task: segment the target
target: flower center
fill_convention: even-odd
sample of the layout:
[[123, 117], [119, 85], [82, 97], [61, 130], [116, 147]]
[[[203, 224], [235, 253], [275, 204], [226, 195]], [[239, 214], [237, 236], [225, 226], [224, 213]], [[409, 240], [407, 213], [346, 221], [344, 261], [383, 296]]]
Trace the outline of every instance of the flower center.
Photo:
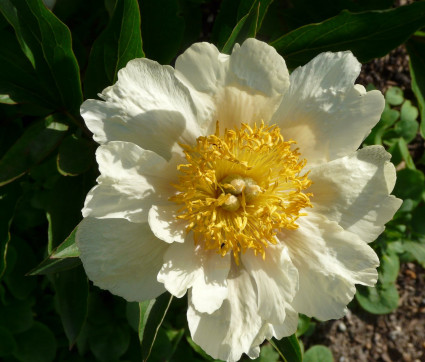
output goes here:
[[300, 174], [307, 160], [300, 160], [298, 150], [291, 149], [294, 141], [284, 141], [278, 126], [267, 126], [262, 122], [260, 126], [251, 127], [243, 123], [240, 129], [225, 130], [224, 135], [220, 136], [219, 125], [217, 121], [216, 133], [205, 137], [199, 137], [194, 146], [182, 145], [188, 163], [177, 166], [180, 172], [179, 183], [174, 185], [179, 192], [170, 200], [182, 205], [177, 218], [187, 221], [187, 231], [193, 231], [195, 244], [209, 250], [215, 250], [222, 255], [232, 252], [238, 265], [239, 255], [249, 249], [253, 249], [256, 255], [265, 256], [265, 249], [268, 245], [277, 243], [275, 236], [281, 229], [295, 229], [299, 226], [295, 223], [299, 216], [306, 215], [300, 211], [306, 207], [312, 207], [309, 193], [302, 192], [312, 184], [307, 173]]

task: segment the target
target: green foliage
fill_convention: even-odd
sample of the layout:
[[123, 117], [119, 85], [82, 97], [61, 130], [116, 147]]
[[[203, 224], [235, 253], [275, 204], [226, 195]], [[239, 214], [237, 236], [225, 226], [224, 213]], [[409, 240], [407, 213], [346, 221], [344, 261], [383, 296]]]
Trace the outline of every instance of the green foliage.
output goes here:
[[[126, 303], [123, 299], [102, 291], [88, 282], [82, 267], [75, 239], [86, 194], [94, 184], [98, 173], [93, 153], [97, 147], [78, 112], [83, 98], [92, 98], [117, 80], [117, 73], [130, 59], [146, 56], [163, 64], [169, 64], [192, 43], [201, 40], [213, 42], [222, 52], [231, 53], [234, 45], [252, 36], [270, 41], [286, 59], [287, 64], [292, 68], [305, 63], [321, 51], [351, 50], [362, 62], [383, 55], [405, 41], [410, 57], [410, 69], [416, 99], [406, 99], [402, 89], [392, 87], [386, 93], [386, 104], [381, 119], [363, 143], [385, 145], [398, 169], [394, 194], [404, 200], [402, 207], [380, 238], [372, 244], [381, 259], [377, 288], [359, 287], [355, 298], [360, 307], [375, 314], [387, 313], [397, 308], [398, 296], [395, 284], [401, 262], [416, 261], [425, 267], [425, 196], [424, 155], [420, 159], [412, 151], [420, 135], [425, 136], [425, 37], [418, 30], [425, 25], [425, 2], [418, 2], [393, 9], [391, 0], [299, 0], [286, 7], [285, 2], [268, 0], [224, 0], [220, 2], [205, 0], [118, 1], [114, 0], [58, 0], [52, 12], [45, 8], [41, 0], [0, 0], [0, 115], [2, 122], [0, 139], [0, 359], [7, 361], [129, 361], [150, 360], [189, 361], [215, 361], [191, 340], [186, 321], [187, 298], [173, 299], [166, 293], [154, 300], [138, 303]], [[257, 361], [332, 361], [332, 354], [325, 346], [313, 346], [302, 356], [302, 346], [297, 339], [312, 335], [318, 322], [301, 314], [296, 335], [264, 343]]]
[[284, 361], [289, 362], [299, 362], [303, 361], [301, 349], [296, 334], [288, 337], [283, 338], [279, 340], [274, 339], [270, 341], [272, 345], [278, 352]]
[[118, 70], [125, 66], [130, 59], [143, 57], [142, 42], [140, 27], [140, 14], [137, 0], [130, 0], [128, 1], [117, 1], [109, 23], [107, 27], [95, 41], [92, 47], [85, 77], [84, 88], [84, 93], [86, 98], [95, 98], [99, 92], [116, 81]]
[[332, 352], [327, 347], [320, 345], [316, 345], [307, 350], [305, 354], [303, 361], [306, 362], [333, 362], [334, 360], [332, 354]]
[[418, 101], [421, 112], [421, 125], [420, 130], [421, 134], [425, 139], [425, 37], [422, 33], [421, 36], [414, 36], [410, 38], [406, 44], [410, 59], [410, 72], [412, 79], [412, 89]]
[[383, 56], [391, 50], [407, 40], [415, 31], [425, 25], [425, 2], [417, 2], [409, 5], [390, 10], [355, 13], [344, 11], [338, 15], [321, 23], [307, 25], [284, 35], [271, 43], [285, 59], [289, 68], [293, 68], [306, 63], [316, 55], [325, 51], [332, 51], [351, 50], [360, 61], [366, 62], [374, 58]]

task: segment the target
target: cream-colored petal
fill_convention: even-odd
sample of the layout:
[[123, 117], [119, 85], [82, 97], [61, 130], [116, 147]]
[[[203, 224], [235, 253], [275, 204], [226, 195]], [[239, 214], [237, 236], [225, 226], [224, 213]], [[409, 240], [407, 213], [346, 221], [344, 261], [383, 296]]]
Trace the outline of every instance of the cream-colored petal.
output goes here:
[[266, 250], [265, 259], [255, 255], [250, 250], [241, 256], [243, 265], [255, 282], [258, 296], [257, 304], [259, 313], [264, 320], [270, 323], [283, 324], [286, 318], [286, 310], [289, 308], [292, 301], [298, 288], [298, 272], [292, 263], [288, 253], [287, 247], [283, 245], [271, 245]]
[[124, 218], [133, 222], [146, 222], [151, 205], [169, 197], [169, 193], [174, 192], [169, 182], [174, 181], [176, 173], [163, 158], [151, 151], [144, 150], [132, 143], [118, 141], [114, 141], [99, 147], [96, 152], [96, 157], [101, 175], [97, 180], [98, 184], [88, 193], [82, 213], [84, 217], [90, 216], [100, 218]]
[[94, 134], [95, 141], [102, 143], [117, 140], [132, 142], [145, 149], [154, 151], [166, 159], [170, 158], [172, 152], [179, 149], [177, 142], [192, 143], [200, 134], [197, 119], [197, 112], [189, 91], [175, 76], [173, 68], [161, 65], [148, 59], [134, 59], [118, 72], [118, 81], [112, 86], [105, 89], [100, 95], [104, 101], [92, 100], [85, 101], [81, 107], [81, 113], [88, 127]]
[[341, 52], [337, 53], [322, 53], [304, 66], [296, 69], [290, 76], [290, 86], [273, 118], [273, 122], [280, 126], [286, 139], [294, 139], [299, 147], [302, 157], [307, 159], [309, 168], [315, 165], [342, 157], [355, 151], [373, 127], [379, 120], [385, 103], [384, 98], [379, 91], [371, 91], [366, 93], [365, 88], [359, 85], [354, 86], [354, 82], [360, 71], [360, 64], [350, 52]]
[[129, 301], [141, 301], [155, 298], [165, 291], [163, 285], [157, 281], [157, 275], [163, 263], [163, 257], [168, 245], [154, 237], [147, 224], [132, 223], [123, 219], [98, 219], [89, 217], [84, 219], [79, 225], [76, 236], [76, 240], [82, 262], [88, 277], [98, 287], [109, 290], [114, 294], [121, 296]]
[[198, 256], [195, 252], [195, 246], [189, 235], [184, 243], [177, 243], [171, 244], [164, 256], [164, 263], [158, 274], [157, 280], [165, 285], [164, 286], [170, 293], [179, 298], [185, 295], [187, 289], [191, 287], [198, 276], [202, 276], [202, 272], [200, 269], [200, 261]]
[[228, 84], [236, 83], [243, 88], [249, 88], [270, 97], [278, 95], [283, 95], [288, 90], [289, 84], [289, 74], [284, 60], [277, 52], [274, 48], [265, 43], [250, 37], [240, 46], [236, 44], [230, 57], [230, 70], [233, 76], [228, 78]]
[[377, 273], [376, 269], [379, 264], [379, 260], [373, 249], [353, 234], [344, 230], [335, 222], [331, 222], [321, 215], [310, 212], [307, 216], [300, 217], [297, 221], [299, 228], [295, 230], [285, 230], [279, 234], [279, 239], [288, 246], [290, 258], [298, 270], [299, 276], [299, 289], [292, 303], [296, 311], [323, 320], [338, 318], [342, 317], [346, 310], [346, 306], [352, 299], [356, 290], [354, 284], [373, 286], [377, 280]]
[[229, 65], [229, 56], [225, 54], [220, 53], [214, 45], [209, 43], [204, 42], [194, 44], [176, 59], [175, 68], [177, 77], [183, 81], [187, 85], [191, 88], [199, 92], [206, 93], [213, 95], [217, 93], [217, 89], [221, 87], [225, 84]]
[[190, 332], [193, 340], [206, 352], [214, 358], [230, 361], [238, 361], [243, 353], [249, 353], [254, 340], [263, 323], [258, 313], [256, 306], [257, 297], [254, 284], [246, 270], [243, 268], [232, 267], [228, 282], [228, 296], [218, 310], [211, 314], [203, 313], [199, 313], [194, 307], [190, 300], [187, 315]]
[[390, 194], [394, 187], [396, 178], [395, 168], [390, 162], [391, 155], [381, 146], [370, 146], [362, 149], [350, 155], [312, 169], [308, 177], [314, 182], [308, 191], [314, 195], [311, 199], [313, 206], [313, 212], [323, 214], [330, 220], [335, 221], [345, 229], [356, 235], [366, 242], [373, 242], [384, 229], [384, 225], [390, 220], [403, 202]]
[[192, 303], [194, 307], [198, 312], [211, 314], [221, 307], [223, 300], [228, 296], [227, 279], [229, 273], [231, 258], [230, 254], [226, 255], [223, 257], [214, 251], [205, 251], [199, 254], [201, 274], [198, 275], [192, 286], [190, 297]]
[[181, 243], [185, 242], [187, 221], [177, 219], [178, 211], [181, 207], [174, 203], [169, 202], [162, 205], [152, 205], [151, 209], [149, 210], [148, 221], [152, 231], [158, 238], [168, 243], [175, 243], [173, 242]]

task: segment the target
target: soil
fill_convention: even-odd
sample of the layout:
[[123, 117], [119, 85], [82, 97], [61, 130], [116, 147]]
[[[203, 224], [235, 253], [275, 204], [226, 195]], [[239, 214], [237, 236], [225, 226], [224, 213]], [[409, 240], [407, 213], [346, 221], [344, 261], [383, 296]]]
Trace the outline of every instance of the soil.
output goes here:
[[342, 362], [362, 361], [393, 362], [403, 361], [408, 362], [420, 362], [425, 361], [425, 270], [417, 264], [408, 263], [402, 265], [397, 282], [397, 286], [400, 296], [399, 307], [393, 313], [385, 315], [373, 315], [359, 309], [354, 312], [349, 311], [343, 319], [319, 323], [311, 337], [301, 337], [306, 348], [316, 344], [321, 344], [331, 348], [335, 361]]
[[[324, 322], [318, 324], [313, 334], [309, 337], [301, 337], [306, 349], [313, 345], [320, 344], [330, 347], [336, 362], [373, 361], [382, 362], [425, 362], [425, 270], [419, 265], [411, 263], [402, 264], [397, 281], [397, 287], [400, 295], [399, 306], [393, 313], [385, 315], [372, 315], [357, 307], [350, 311], [343, 319]], [[383, 93], [391, 86], [397, 86], [404, 90], [405, 98], [414, 100], [414, 96], [411, 90], [411, 81], [409, 71], [409, 60], [405, 48], [401, 46], [384, 57], [363, 65], [362, 70], [357, 82], [366, 86], [371, 83]], [[413, 158], [418, 159], [423, 153], [424, 141], [419, 135], [409, 146]], [[416, 153], [420, 149], [420, 156]]]

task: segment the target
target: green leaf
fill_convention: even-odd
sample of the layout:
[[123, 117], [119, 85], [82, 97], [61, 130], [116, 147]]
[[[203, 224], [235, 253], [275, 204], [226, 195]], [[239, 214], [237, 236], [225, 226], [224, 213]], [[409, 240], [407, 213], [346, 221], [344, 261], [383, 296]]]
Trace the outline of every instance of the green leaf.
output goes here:
[[307, 62], [320, 53], [327, 51], [351, 50], [361, 62], [366, 62], [374, 58], [381, 57], [405, 41], [418, 29], [425, 25], [425, 2], [420, 1], [409, 5], [383, 11], [371, 11], [360, 13], [351, 13], [345, 10], [336, 16], [321, 23], [307, 25], [286, 34], [271, 43], [284, 58], [289, 68], [294, 68]]
[[0, 325], [7, 329], [14, 334], [21, 333], [31, 328], [34, 322], [33, 319], [33, 313], [29, 301], [14, 301], [13, 304], [7, 305], [2, 305], [0, 309]]
[[255, 2], [251, 8], [250, 12], [246, 15], [237, 23], [230, 36], [223, 47], [221, 51], [224, 53], [230, 54], [231, 51], [236, 43], [242, 43], [246, 39], [251, 37], [255, 37], [257, 31], [257, 27], [259, 18], [260, 3]]
[[332, 362], [334, 361], [333, 356], [331, 351], [328, 347], [321, 345], [315, 345], [306, 351], [306, 352], [303, 359], [304, 362]]
[[396, 309], [398, 306], [399, 297], [398, 292], [394, 284], [391, 284], [385, 287], [384, 287], [379, 284], [375, 287], [358, 286], [356, 295], [355, 296], [361, 307], [370, 313], [375, 314], [387, 314]]
[[0, 357], [6, 356], [11, 354], [15, 352], [17, 348], [17, 344], [11, 332], [8, 330], [2, 327], [0, 327]]
[[271, 4], [274, 0], [241, 0], [241, 1], [238, 8], [238, 20], [239, 20], [247, 14], [248, 14], [254, 5], [259, 4], [259, 13], [257, 31], [260, 29], [263, 21]]
[[16, 335], [16, 339], [18, 346], [18, 348], [14, 355], [20, 362], [49, 362], [55, 359], [57, 345], [55, 337], [51, 330], [45, 325], [36, 321], [32, 327], [32, 328], [20, 334]]
[[94, 148], [91, 142], [74, 134], [66, 137], [61, 143], [57, 157], [57, 168], [60, 173], [65, 176], [75, 176], [88, 170], [94, 161]]
[[7, 286], [10, 293], [17, 299], [24, 300], [28, 298], [29, 296], [37, 286], [36, 280], [25, 275], [36, 263], [36, 257], [33, 249], [27, 241], [20, 238], [13, 234], [10, 243], [8, 256], [14, 254], [16, 255], [16, 259], [13, 268], [7, 272], [4, 276], [4, 281]]
[[283, 359], [284, 361], [289, 362], [300, 362], [303, 360], [300, 346], [297, 338], [295, 334], [288, 337], [285, 337], [279, 340], [275, 339], [269, 341], [272, 346], [273, 346]]
[[54, 108], [55, 104], [48, 88], [41, 79], [34, 69], [30, 61], [25, 56], [20, 47], [18, 42], [15, 37], [4, 29], [0, 31], [0, 39], [2, 46], [2, 50], [0, 53], [0, 69], [3, 69], [0, 73], [0, 93], [6, 95], [11, 101], [19, 103], [30, 103], [39, 107], [44, 107], [46, 112], [50, 109]]
[[116, 82], [118, 70], [124, 67], [130, 59], [144, 57], [142, 45], [140, 14], [137, 0], [128, 0], [126, 1], [117, 1], [115, 7], [112, 17], [108, 26], [95, 41], [92, 47], [86, 72], [84, 84], [84, 93], [86, 98], [96, 98], [97, 94], [110, 85]]
[[139, 339], [141, 344], [142, 356], [144, 362], [149, 358], [159, 330], [173, 298], [169, 293], [163, 293], [162, 295], [155, 299], [139, 303], [140, 312]]
[[15, 208], [21, 195], [21, 188], [17, 183], [13, 183], [0, 189], [0, 280], [3, 275], [6, 269], [7, 265], [7, 261], [6, 257], [9, 243], [10, 239], [10, 233], [9, 229], [15, 212]]
[[423, 204], [415, 208], [412, 214], [412, 228], [414, 232], [425, 235], [425, 222], [424, 224], [425, 216], [425, 204]]
[[404, 95], [402, 89], [394, 86], [389, 88], [385, 94], [385, 96], [386, 102], [390, 104], [390, 105], [397, 106], [402, 104], [404, 100]]
[[271, 344], [266, 344], [261, 347], [260, 354], [260, 356], [252, 361], [255, 362], [278, 362], [280, 357], [279, 354], [274, 348]]
[[141, 19], [141, 25], [144, 51], [147, 57], [157, 61], [162, 64], [169, 64], [178, 52], [183, 38], [185, 26], [184, 20], [179, 14], [178, 0], [165, 0], [145, 1], [139, 0]]
[[80, 265], [81, 263], [80, 259], [78, 258], [80, 254], [77, 246], [75, 242], [75, 238], [78, 225], [65, 240], [64, 242], [60, 244], [57, 248], [53, 250], [51, 254], [42, 262], [35, 268], [28, 273], [28, 275], [41, 275], [50, 274], [72, 269]]
[[383, 287], [387, 287], [389, 285], [395, 283], [399, 272], [399, 265], [400, 265], [398, 256], [393, 253], [391, 254], [383, 254], [380, 258], [381, 263], [378, 272], [380, 281]]
[[406, 100], [403, 104], [401, 108], [401, 112], [400, 114], [401, 120], [410, 121], [416, 121], [419, 113], [417, 107], [413, 106], [410, 100]]
[[411, 254], [415, 260], [423, 266], [421, 267], [425, 267], [425, 245], [418, 242], [408, 241], [404, 241], [403, 246], [404, 250]]
[[69, 127], [63, 123], [62, 118], [56, 116], [50, 116], [45, 119], [35, 123], [26, 129], [24, 133], [7, 152], [0, 161], [0, 186], [9, 183], [25, 174], [30, 168], [40, 162], [56, 148]]
[[11, 99], [9, 95], [5, 94], [0, 94], [0, 103], [4, 104], [8, 104], [12, 105], [17, 104], [16, 102]]
[[72, 347], [80, 333], [87, 317], [88, 305], [88, 283], [86, 275], [82, 267], [56, 274], [53, 280], [54, 286], [56, 291], [56, 295], [59, 315], [60, 315], [64, 330], [69, 342], [69, 346]]
[[[222, 49], [230, 36], [237, 22], [238, 18], [237, 19], [239, 5], [240, 1], [234, 0], [222, 0], [219, 11], [215, 20], [212, 32], [211, 37], [212, 42], [217, 45], [218, 49]], [[241, 18], [247, 14], [248, 13], [244, 13]], [[250, 10], [251, 6], [247, 9]]]
[[407, 199], [411, 199], [417, 201], [421, 200], [422, 194], [425, 188], [425, 177], [423, 173], [417, 170], [409, 169], [403, 169], [397, 173], [397, 179], [393, 194], [404, 200]]
[[[28, 1], [24, 0], [0, 0], [0, 10], [14, 28], [16, 35], [27, 58], [33, 63], [39, 77], [47, 86], [43, 90], [48, 92], [47, 96], [55, 100], [55, 109], [67, 109], [77, 116], [79, 113], [79, 107], [82, 101], [82, 96], [78, 65], [72, 50], [71, 35], [69, 29], [45, 7], [41, 0]], [[11, 16], [11, 4], [16, 10], [15, 17]]]
[[55, 259], [59, 259], [75, 257], [79, 257], [80, 253], [75, 241], [76, 234], [78, 227], [78, 225], [65, 240], [64, 242], [59, 245], [56, 249], [51, 252], [50, 258]]
[[90, 347], [96, 358], [102, 362], [117, 361], [121, 360], [120, 357], [127, 351], [130, 341], [130, 331], [128, 325], [112, 324], [108, 324], [97, 328], [90, 337], [89, 340]]
[[418, 101], [419, 106], [421, 115], [421, 121], [420, 132], [423, 138], [425, 138], [425, 36], [413, 36], [408, 40], [406, 44], [406, 48], [409, 54], [410, 60], [409, 64], [410, 68], [410, 72], [412, 80], [412, 89]]
[[412, 170], [416, 170], [416, 167], [414, 162], [411, 156], [406, 142], [404, 138], [398, 138], [394, 144], [392, 144], [388, 151], [392, 154], [392, 162], [396, 165], [397, 165], [403, 160], [405, 161], [407, 168], [411, 169]]

